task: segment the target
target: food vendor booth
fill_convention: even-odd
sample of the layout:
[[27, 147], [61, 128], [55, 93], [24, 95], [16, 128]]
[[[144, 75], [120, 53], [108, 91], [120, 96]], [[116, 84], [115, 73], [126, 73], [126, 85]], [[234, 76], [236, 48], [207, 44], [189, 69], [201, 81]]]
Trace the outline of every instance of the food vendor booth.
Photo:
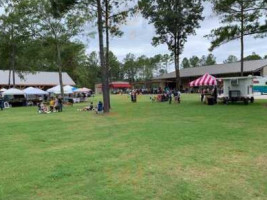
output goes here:
[[4, 92], [3, 91], [4, 102], [8, 102], [12, 107], [25, 106], [26, 106], [26, 99], [24, 91], [14, 88], [10, 88], [12, 89], [9, 89]]
[[[128, 82], [111, 82], [109, 85], [110, 91], [112, 94], [127, 93], [127, 91], [129, 91], [132, 87], [132, 85]], [[95, 93], [98, 94], [102, 94], [102, 84], [96, 84], [95, 87]]]
[[213, 104], [217, 103], [217, 79], [209, 74], [206, 74], [201, 77], [189, 83], [190, 87], [197, 87], [201, 88], [201, 100], [209, 105], [215, 105]]
[[30, 105], [36, 105], [44, 100], [45, 95], [48, 95], [48, 92], [42, 90], [38, 88], [30, 87], [27, 88], [23, 90], [26, 96], [26, 98], [29, 106]]
[[92, 93], [92, 90], [84, 87], [83, 88], [79, 88], [75, 90], [74, 91], [74, 103], [86, 102], [88, 97], [91, 97]]

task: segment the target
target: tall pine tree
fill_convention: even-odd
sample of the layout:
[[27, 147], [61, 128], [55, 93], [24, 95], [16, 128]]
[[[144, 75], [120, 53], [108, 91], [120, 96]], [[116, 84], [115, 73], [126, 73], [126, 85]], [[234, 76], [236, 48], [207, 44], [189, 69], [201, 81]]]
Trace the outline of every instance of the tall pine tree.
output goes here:
[[181, 89], [180, 69], [179, 65], [180, 61], [180, 55], [182, 54], [184, 46], [187, 41], [188, 36], [195, 34], [195, 29], [200, 27], [199, 22], [203, 19], [202, 15], [203, 7], [200, 0], [140, 0], [139, 3], [143, 16], [148, 19], [151, 24], [154, 24], [156, 31], [156, 35], [153, 39], [153, 44], [156, 45], [162, 44], [166, 44], [174, 56], [175, 65], [176, 73], [176, 88]]
[[38, 30], [37, 36], [40, 38], [46, 37], [50, 38], [50, 42], [55, 48], [55, 62], [58, 68], [61, 96], [64, 97], [63, 80], [62, 74], [63, 70], [62, 54], [63, 50], [63, 44], [69, 41], [78, 34], [82, 31], [83, 25], [88, 18], [91, 19], [89, 14], [81, 14], [79, 8], [75, 6], [76, 1], [64, 0], [32, 0], [32, 3], [35, 3], [36, 13], [38, 20], [37, 26], [34, 27]]
[[244, 37], [250, 35], [256, 35], [261, 33], [266, 32], [265, 28], [261, 26], [259, 20], [261, 16], [261, 11], [263, 4], [263, 0], [210, 0], [213, 5], [213, 9], [221, 18], [221, 23], [226, 25], [217, 29], [213, 29], [207, 37], [212, 39], [211, 46], [210, 50], [213, 51], [217, 47], [234, 40], [240, 40], [241, 52], [241, 71], [240, 75], [243, 76], [244, 74], [244, 52], [245, 46]]

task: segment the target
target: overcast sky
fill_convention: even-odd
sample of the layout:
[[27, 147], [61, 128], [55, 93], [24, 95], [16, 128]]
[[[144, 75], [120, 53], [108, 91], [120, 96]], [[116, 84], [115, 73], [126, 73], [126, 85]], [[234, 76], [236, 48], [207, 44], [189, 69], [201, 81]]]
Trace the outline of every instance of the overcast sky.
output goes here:
[[[135, 54], [136, 56], [145, 55], [149, 57], [158, 54], [164, 54], [169, 52], [166, 45], [162, 45], [155, 47], [150, 44], [155, 33], [153, 25], [149, 25], [147, 21], [140, 16], [133, 19], [129, 20], [127, 24], [121, 27], [124, 33], [123, 37], [119, 38], [112, 38], [111, 43], [111, 50], [121, 61], [125, 58], [126, 54], [131, 53]], [[190, 57], [194, 55], [200, 56], [209, 54], [208, 48], [210, 47], [210, 41], [202, 36], [209, 34], [211, 30], [215, 28], [220, 26], [219, 20], [212, 12], [210, 4], [206, 4], [204, 12], [205, 20], [201, 24], [201, 28], [196, 31], [198, 33], [194, 36], [190, 36], [183, 52], [182, 57]], [[218, 63], [222, 63], [229, 55], [234, 55], [240, 58], [240, 46], [239, 41], [235, 41], [224, 45], [216, 49], [212, 52], [215, 56]], [[267, 38], [263, 39], [255, 39], [252, 37], [246, 37], [245, 42], [245, 54], [248, 55], [254, 52], [258, 53], [262, 56], [267, 54]], [[89, 44], [87, 48], [87, 52], [98, 51], [97, 35], [95, 35], [95, 39], [90, 39]]]

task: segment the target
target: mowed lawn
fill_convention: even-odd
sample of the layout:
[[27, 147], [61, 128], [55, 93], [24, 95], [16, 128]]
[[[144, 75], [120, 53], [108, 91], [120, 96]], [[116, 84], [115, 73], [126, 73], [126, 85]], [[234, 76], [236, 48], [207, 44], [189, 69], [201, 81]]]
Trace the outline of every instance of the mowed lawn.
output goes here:
[[195, 95], [183, 95], [181, 105], [170, 105], [166, 103], [151, 103], [148, 96], [138, 97], [138, 103], [132, 104], [127, 96], [112, 96], [112, 112], [108, 115], [98, 115], [88, 112], [78, 112], [77, 109], [82, 108], [85, 103], [66, 108], [64, 112], [44, 115], [39, 115], [36, 108], [13, 108], [0, 113], [0, 199], [7, 200], [74, 200], [78, 199], [93, 200], [192, 200], [198, 199], [209, 200], [262, 200], [267, 199], [267, 101], [258, 101], [254, 104], [246, 106], [242, 104], [209, 106], [203, 105], [199, 102], [199, 97]]

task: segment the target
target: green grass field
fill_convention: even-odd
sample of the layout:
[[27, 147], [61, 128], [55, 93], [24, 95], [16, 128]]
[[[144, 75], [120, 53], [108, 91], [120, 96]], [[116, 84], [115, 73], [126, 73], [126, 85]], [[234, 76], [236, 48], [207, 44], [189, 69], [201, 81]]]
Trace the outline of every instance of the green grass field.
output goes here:
[[7, 200], [74, 200], [78, 199], [97, 200], [191, 200], [199, 199], [208, 200], [262, 200], [267, 199], [267, 101], [258, 101], [252, 105], [245, 106], [244, 104], [207, 106], [200, 103], [198, 97], [193, 95], [184, 95], [182, 105], [170, 105], [166, 103], [151, 103], [148, 96], [139, 97], [137, 104], [132, 104], [126, 96], [112, 96], [113, 111], [108, 115], [98, 115], [87, 112], [78, 112], [77, 109], [82, 108], [84, 104], [66, 108], [64, 112], [44, 115], [39, 115], [36, 108], [13, 108], [0, 113], [0, 199]]

